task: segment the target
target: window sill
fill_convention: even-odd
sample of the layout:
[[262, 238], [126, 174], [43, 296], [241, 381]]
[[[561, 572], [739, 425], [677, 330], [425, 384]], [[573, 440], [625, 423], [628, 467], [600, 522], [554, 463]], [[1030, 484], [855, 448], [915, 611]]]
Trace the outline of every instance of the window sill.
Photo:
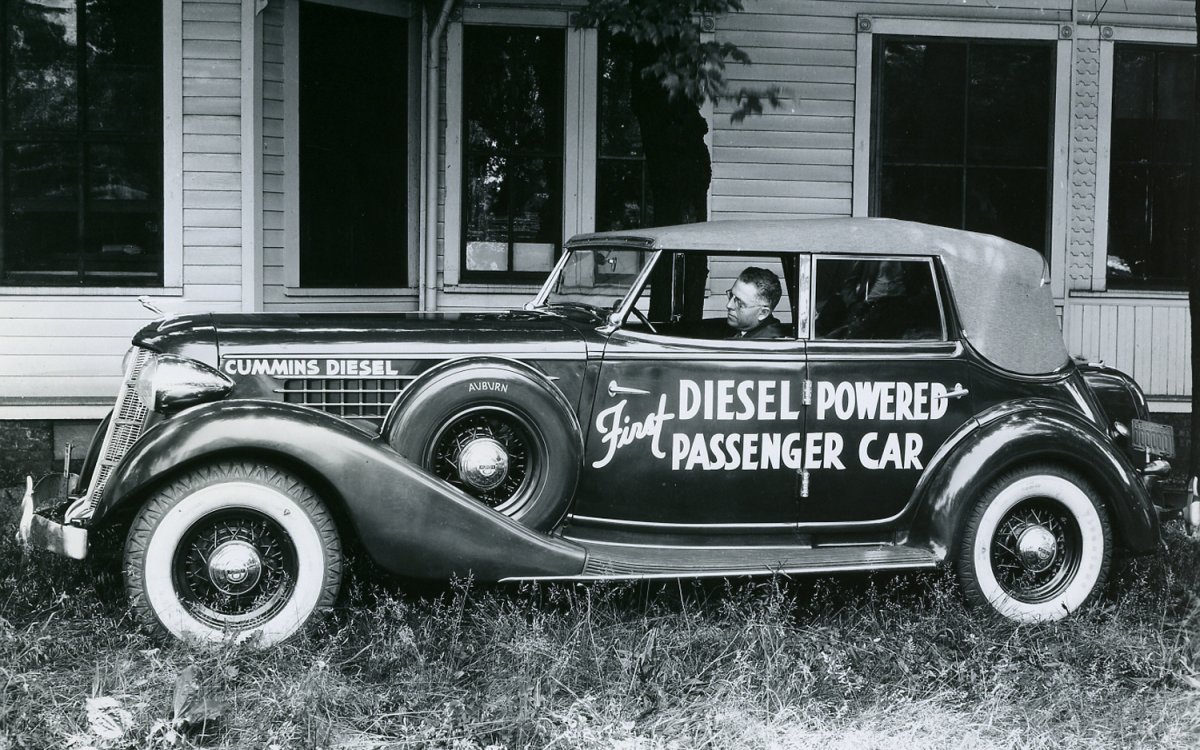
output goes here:
[[417, 291], [412, 287], [400, 288], [313, 288], [285, 287], [284, 292], [285, 296], [292, 297], [392, 297], [402, 299], [412, 299], [417, 297]]
[[453, 285], [447, 285], [442, 291], [449, 294], [484, 294], [493, 293], [520, 295], [527, 295], [531, 298], [541, 290], [543, 284], [517, 281], [509, 283], [498, 283], [466, 282]]
[[0, 296], [53, 296], [86, 297], [104, 296], [125, 298], [145, 295], [152, 297], [182, 297], [184, 292], [183, 287], [137, 287], [67, 286], [62, 287], [52, 286], [0, 286]]
[[1162, 300], [1176, 300], [1187, 301], [1189, 292], [1182, 290], [1118, 289], [1099, 291], [1073, 290], [1067, 295], [1072, 299], [1112, 299], [1116, 298], [1131, 299]]

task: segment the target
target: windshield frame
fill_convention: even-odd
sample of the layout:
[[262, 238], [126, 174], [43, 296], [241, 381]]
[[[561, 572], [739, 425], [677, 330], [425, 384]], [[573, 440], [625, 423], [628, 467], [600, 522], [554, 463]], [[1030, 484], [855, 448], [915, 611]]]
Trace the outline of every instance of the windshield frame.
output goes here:
[[568, 246], [543, 284], [537, 295], [524, 308], [528, 310], [537, 310], [546, 308], [548, 299], [573, 253], [607, 248], [624, 251], [637, 250], [648, 254], [647, 260], [637, 274], [624, 295], [619, 306], [609, 312], [606, 324], [599, 327], [613, 330], [625, 321], [631, 308], [647, 282], [652, 271], [664, 253], [662, 249], [651, 249], [644, 246], [633, 247], [625, 243], [591, 243], [572, 246]]

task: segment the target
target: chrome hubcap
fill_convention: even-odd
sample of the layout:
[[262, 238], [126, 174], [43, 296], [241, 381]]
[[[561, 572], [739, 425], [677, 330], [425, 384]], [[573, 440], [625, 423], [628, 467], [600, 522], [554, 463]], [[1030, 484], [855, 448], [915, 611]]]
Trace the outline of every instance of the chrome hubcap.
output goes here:
[[458, 458], [458, 471], [460, 480], [472, 489], [483, 491], [494, 489], [504, 482], [508, 475], [509, 463], [508, 453], [500, 442], [490, 437], [477, 437], [462, 448]]
[[209, 558], [207, 567], [209, 578], [214, 586], [224, 594], [234, 596], [243, 594], [253, 589], [261, 578], [263, 566], [262, 560], [256, 548], [250, 543], [239, 540], [233, 540], [220, 545]]
[[1017, 551], [1022, 564], [1029, 570], [1033, 572], [1041, 572], [1051, 567], [1054, 563], [1058, 546], [1057, 541], [1053, 533], [1045, 527], [1040, 525], [1030, 525], [1019, 533], [1017, 539]]

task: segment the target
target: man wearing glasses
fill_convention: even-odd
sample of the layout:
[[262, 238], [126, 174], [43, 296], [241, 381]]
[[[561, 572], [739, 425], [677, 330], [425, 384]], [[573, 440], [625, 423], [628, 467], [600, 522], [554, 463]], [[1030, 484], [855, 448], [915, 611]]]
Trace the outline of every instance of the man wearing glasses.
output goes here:
[[727, 323], [733, 330], [732, 338], [766, 339], [786, 337], [786, 333], [779, 320], [773, 316], [773, 311], [782, 296], [781, 286], [778, 277], [770, 270], [752, 266], [744, 269], [727, 293]]

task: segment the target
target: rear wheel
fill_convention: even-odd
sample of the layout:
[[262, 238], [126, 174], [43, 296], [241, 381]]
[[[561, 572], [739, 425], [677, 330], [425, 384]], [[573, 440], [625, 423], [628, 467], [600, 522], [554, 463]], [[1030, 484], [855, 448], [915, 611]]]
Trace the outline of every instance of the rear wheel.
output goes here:
[[311, 489], [291, 475], [272, 467], [248, 462], [232, 462], [197, 468], [173, 481], [151, 497], [136, 515], [126, 540], [124, 562], [126, 586], [132, 608], [141, 621], [153, 629], [163, 629], [179, 638], [212, 641], [257, 637], [261, 646], [275, 645], [293, 635], [320, 610], [332, 605], [340, 586], [342, 563], [340, 540], [331, 516]]
[[1105, 586], [1112, 559], [1113, 541], [1107, 514], [1089, 483], [1074, 471], [1051, 465], [1025, 467], [1001, 477], [988, 490], [968, 515], [956, 562], [958, 575], [969, 602], [988, 607], [1005, 617], [1022, 623], [1059, 619], [1089, 604]]

